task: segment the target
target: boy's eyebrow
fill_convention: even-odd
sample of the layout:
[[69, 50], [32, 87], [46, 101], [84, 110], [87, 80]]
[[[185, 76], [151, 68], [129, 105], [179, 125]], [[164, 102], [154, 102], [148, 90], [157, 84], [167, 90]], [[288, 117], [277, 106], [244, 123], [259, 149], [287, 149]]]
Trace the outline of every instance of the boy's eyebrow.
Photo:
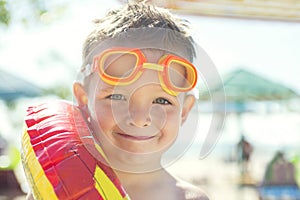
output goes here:
[[106, 95], [113, 93], [114, 89], [112, 88], [101, 88], [95, 92], [95, 95], [97, 98], [101, 98], [105, 96]]
[[109, 86], [105, 86], [105, 88], [100, 88], [98, 91], [98, 93], [105, 92], [105, 93], [120, 92], [121, 89], [122, 91], [122, 89], [118, 87], [111, 86], [107, 85]]
[[114, 91], [115, 89], [111, 87], [106, 87], [108, 88], [100, 88], [99, 92], [97, 93], [101, 92], [105, 92], [109, 93]]

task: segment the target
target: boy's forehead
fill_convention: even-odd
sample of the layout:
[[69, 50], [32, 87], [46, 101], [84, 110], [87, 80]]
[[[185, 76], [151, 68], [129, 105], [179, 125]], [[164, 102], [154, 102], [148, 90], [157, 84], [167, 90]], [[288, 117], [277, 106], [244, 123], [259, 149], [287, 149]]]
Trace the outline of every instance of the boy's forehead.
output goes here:
[[[158, 59], [162, 57], [163, 55], [171, 53], [165, 50], [149, 48], [143, 48], [145, 49], [140, 49], [144, 55], [145, 55], [147, 59], [156, 59], [154, 58]], [[147, 60], [151, 62], [155, 62], [155, 60], [153, 61], [149, 60]]]
[[148, 46], [148, 47], [137, 45], [133, 45], [135, 44], [124, 46], [124, 44], [115, 44], [110, 46], [99, 48], [95, 48], [95, 50], [91, 52], [90, 57], [89, 55], [86, 61], [91, 62], [92, 62], [94, 57], [99, 55], [103, 52], [110, 49], [121, 48], [139, 49], [148, 59], [155, 58], [160, 58], [165, 55], [168, 54], [170, 54], [178, 56], [187, 60], [189, 60], [189, 57], [182, 52], [184, 51], [180, 51], [180, 47], [171, 49], [169, 48], [161, 48]]

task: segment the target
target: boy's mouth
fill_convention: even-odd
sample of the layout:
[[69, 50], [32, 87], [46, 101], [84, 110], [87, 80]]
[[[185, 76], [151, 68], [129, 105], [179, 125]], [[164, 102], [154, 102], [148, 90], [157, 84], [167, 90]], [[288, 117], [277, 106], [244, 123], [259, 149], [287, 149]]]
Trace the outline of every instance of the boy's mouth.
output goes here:
[[156, 136], [136, 136], [130, 135], [123, 133], [114, 133], [121, 137], [132, 140], [138, 140], [142, 141], [143, 140], [149, 140], [155, 137]]

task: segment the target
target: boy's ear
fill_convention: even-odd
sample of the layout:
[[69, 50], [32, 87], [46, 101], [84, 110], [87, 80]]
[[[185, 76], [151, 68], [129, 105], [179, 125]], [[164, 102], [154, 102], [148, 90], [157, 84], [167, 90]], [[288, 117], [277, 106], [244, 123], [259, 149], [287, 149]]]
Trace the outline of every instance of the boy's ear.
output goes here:
[[84, 106], [88, 104], [88, 98], [87, 94], [82, 85], [82, 84], [75, 82], [73, 85], [73, 92], [76, 99], [78, 103], [78, 106]]
[[195, 102], [195, 97], [192, 95], [187, 95], [184, 100], [182, 111], [181, 120], [182, 118], [181, 123], [181, 125], [185, 122], [189, 114], [189, 113], [193, 106]]

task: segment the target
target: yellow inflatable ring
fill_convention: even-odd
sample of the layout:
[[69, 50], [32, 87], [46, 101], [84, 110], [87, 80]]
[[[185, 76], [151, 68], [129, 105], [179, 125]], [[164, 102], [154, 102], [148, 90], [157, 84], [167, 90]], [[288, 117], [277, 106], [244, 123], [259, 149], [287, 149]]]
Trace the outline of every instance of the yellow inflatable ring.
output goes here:
[[104, 154], [100, 147], [94, 141], [79, 108], [66, 101], [58, 101], [56, 102], [46, 103], [28, 108], [27, 115], [25, 119], [26, 127], [22, 137], [22, 163], [26, 176], [35, 199], [49, 199], [53, 200], [58, 199], [69, 200], [77, 199], [81, 200], [85, 199], [114, 200], [130, 200], [116, 175], [107, 162]]

